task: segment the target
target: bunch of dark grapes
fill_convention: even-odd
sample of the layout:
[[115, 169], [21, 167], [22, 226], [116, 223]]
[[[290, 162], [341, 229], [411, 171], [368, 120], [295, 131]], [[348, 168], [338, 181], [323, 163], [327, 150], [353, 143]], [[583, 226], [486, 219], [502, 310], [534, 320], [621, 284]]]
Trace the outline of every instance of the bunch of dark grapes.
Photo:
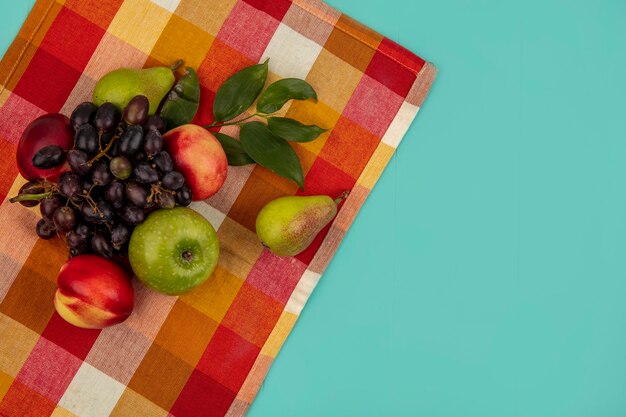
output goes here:
[[106, 258], [126, 253], [129, 239], [135, 226], [143, 222], [147, 215], [157, 208], [170, 209], [177, 205], [186, 206], [192, 202], [191, 190], [186, 186], [184, 176], [173, 169], [172, 157], [163, 149], [164, 122], [158, 115], [148, 116], [149, 102], [145, 96], [135, 96], [121, 114], [113, 104], [107, 102], [98, 108], [91, 102], [80, 103], [69, 118], [75, 131], [74, 147], [64, 155], [58, 155], [59, 149], [42, 149], [33, 159], [34, 164], [48, 167], [67, 162], [71, 170], [60, 175], [57, 183], [31, 181], [23, 186], [20, 192], [21, 198], [36, 198], [19, 201], [24, 205], [31, 207], [39, 203], [42, 217], [36, 225], [36, 233], [40, 238], [49, 239], [57, 235], [63, 237], [70, 250], [70, 256], [88, 253], [94, 253]]

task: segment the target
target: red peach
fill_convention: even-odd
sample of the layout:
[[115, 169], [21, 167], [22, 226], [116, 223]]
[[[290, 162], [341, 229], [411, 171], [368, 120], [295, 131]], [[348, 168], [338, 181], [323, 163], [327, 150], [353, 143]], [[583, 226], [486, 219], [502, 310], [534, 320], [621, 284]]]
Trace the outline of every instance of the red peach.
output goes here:
[[228, 163], [226, 155], [221, 145], [214, 135], [198, 125], [186, 124], [169, 131], [164, 136], [164, 144], [172, 159], [176, 170], [185, 176], [185, 183], [191, 188], [193, 201], [203, 200], [217, 193], [226, 179], [228, 168]]
[[82, 328], [99, 329], [123, 322], [128, 318], [134, 308], [134, 291], [129, 274], [117, 264], [101, 257], [93, 255], [81, 255], [70, 259], [61, 267], [57, 280], [58, 288], [55, 295], [54, 304], [57, 311], [65, 320], [74, 325]]
[[51, 145], [55, 145], [60, 147], [66, 151], [73, 147], [74, 141], [74, 132], [67, 117], [58, 113], [53, 114], [47, 114], [39, 117], [30, 123], [23, 132], [18, 144], [16, 155], [18, 169], [21, 175], [28, 180], [47, 179], [55, 181], [62, 172], [69, 170], [69, 166], [65, 163], [50, 169], [40, 169], [35, 167], [32, 163], [32, 158], [38, 151], [47, 146]]

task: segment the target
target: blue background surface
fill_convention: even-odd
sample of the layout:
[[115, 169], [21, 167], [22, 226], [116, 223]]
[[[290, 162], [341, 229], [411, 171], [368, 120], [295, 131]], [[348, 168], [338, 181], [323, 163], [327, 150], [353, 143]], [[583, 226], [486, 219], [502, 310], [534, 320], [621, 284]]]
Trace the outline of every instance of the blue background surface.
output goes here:
[[[626, 408], [626, 174], [626, 3], [622, 0], [475, 0], [329, 0], [330, 4], [436, 63], [440, 73], [428, 100], [354, 224], [270, 372], [250, 412], [250, 417], [279, 416], [319, 417], [368, 416], [483, 417], [626, 416]], [[0, 18], [0, 51], [4, 51], [17, 32], [33, 1], [3, 2]]]

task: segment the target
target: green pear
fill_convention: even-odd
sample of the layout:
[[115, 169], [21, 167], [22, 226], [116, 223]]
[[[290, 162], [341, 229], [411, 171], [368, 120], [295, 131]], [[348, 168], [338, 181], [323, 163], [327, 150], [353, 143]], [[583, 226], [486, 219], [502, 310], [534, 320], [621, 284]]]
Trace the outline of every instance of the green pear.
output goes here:
[[93, 97], [93, 101], [97, 106], [101, 106], [105, 102], [113, 103], [121, 112], [132, 98], [138, 95], [143, 95], [147, 97], [149, 102], [149, 115], [153, 115], [156, 111], [160, 103], [173, 86], [175, 81], [175, 77], [171, 68], [167, 67], [152, 67], [154, 68], [142, 69], [121, 68], [108, 73], [98, 81], [94, 89]]
[[291, 196], [275, 199], [264, 206], [259, 213], [256, 220], [256, 232], [263, 245], [269, 248], [271, 252], [281, 256], [294, 256], [304, 251], [312, 242], [318, 234], [337, 214], [337, 205], [345, 196], [333, 200], [330, 196], [321, 195], [319, 196]]

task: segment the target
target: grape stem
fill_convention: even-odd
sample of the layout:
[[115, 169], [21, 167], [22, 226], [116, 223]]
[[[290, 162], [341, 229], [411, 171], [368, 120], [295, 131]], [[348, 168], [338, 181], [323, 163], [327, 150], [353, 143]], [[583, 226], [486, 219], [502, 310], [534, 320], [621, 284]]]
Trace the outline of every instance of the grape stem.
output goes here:
[[147, 203], [151, 203], [154, 201], [159, 200], [160, 195], [163, 193], [168, 193], [173, 195], [171, 196], [175, 195], [175, 192], [163, 189], [160, 183], [156, 184], [152, 184], [150, 194], [147, 198]]
[[[21, 201], [29, 201], [40, 200], [44, 198], [49, 197], [55, 194], [57, 190], [56, 185], [46, 180], [43, 180], [39, 182], [31, 185], [21, 190], [23, 193], [9, 199], [9, 203], [13, 203]], [[44, 192], [45, 193], [29, 194], [25, 192], [34, 188], [43, 188]]]
[[107, 153], [111, 148], [116, 141], [121, 135], [121, 122], [117, 130], [116, 134], [113, 136], [104, 149], [100, 148], [100, 152], [88, 161], [83, 164], [87, 166], [88, 167], [92, 167], [93, 163], [100, 159], [102, 156], [106, 156], [110, 158], [110, 157]]
[[270, 116], [265, 114], [260, 113], [256, 113], [254, 114], [244, 118], [237, 121], [227, 122], [214, 122], [208, 125], [202, 126], [207, 129], [217, 127], [229, 126], [234, 125], [239, 125], [243, 122], [255, 117], [260, 117], [267, 118]]
[[89, 193], [88, 194], [83, 196], [84, 198], [94, 211], [100, 218], [103, 218], [104, 216], [97, 206], [96, 202], [93, 199]]
[[40, 200], [44, 198], [52, 196], [55, 193], [52, 190], [47, 192], [38, 194], [20, 194], [16, 196], [9, 199], [9, 202], [12, 203], [23, 201], [27, 201]]
[[68, 199], [68, 202], [72, 204], [77, 210], [80, 210], [81, 207], [74, 201], [72, 199]]
[[150, 193], [148, 197], [147, 196], [146, 201], [148, 204], [152, 203], [154, 198], [158, 191], [158, 189], [157, 191], [158, 185], [155, 186], [154, 183], [151, 187]]

